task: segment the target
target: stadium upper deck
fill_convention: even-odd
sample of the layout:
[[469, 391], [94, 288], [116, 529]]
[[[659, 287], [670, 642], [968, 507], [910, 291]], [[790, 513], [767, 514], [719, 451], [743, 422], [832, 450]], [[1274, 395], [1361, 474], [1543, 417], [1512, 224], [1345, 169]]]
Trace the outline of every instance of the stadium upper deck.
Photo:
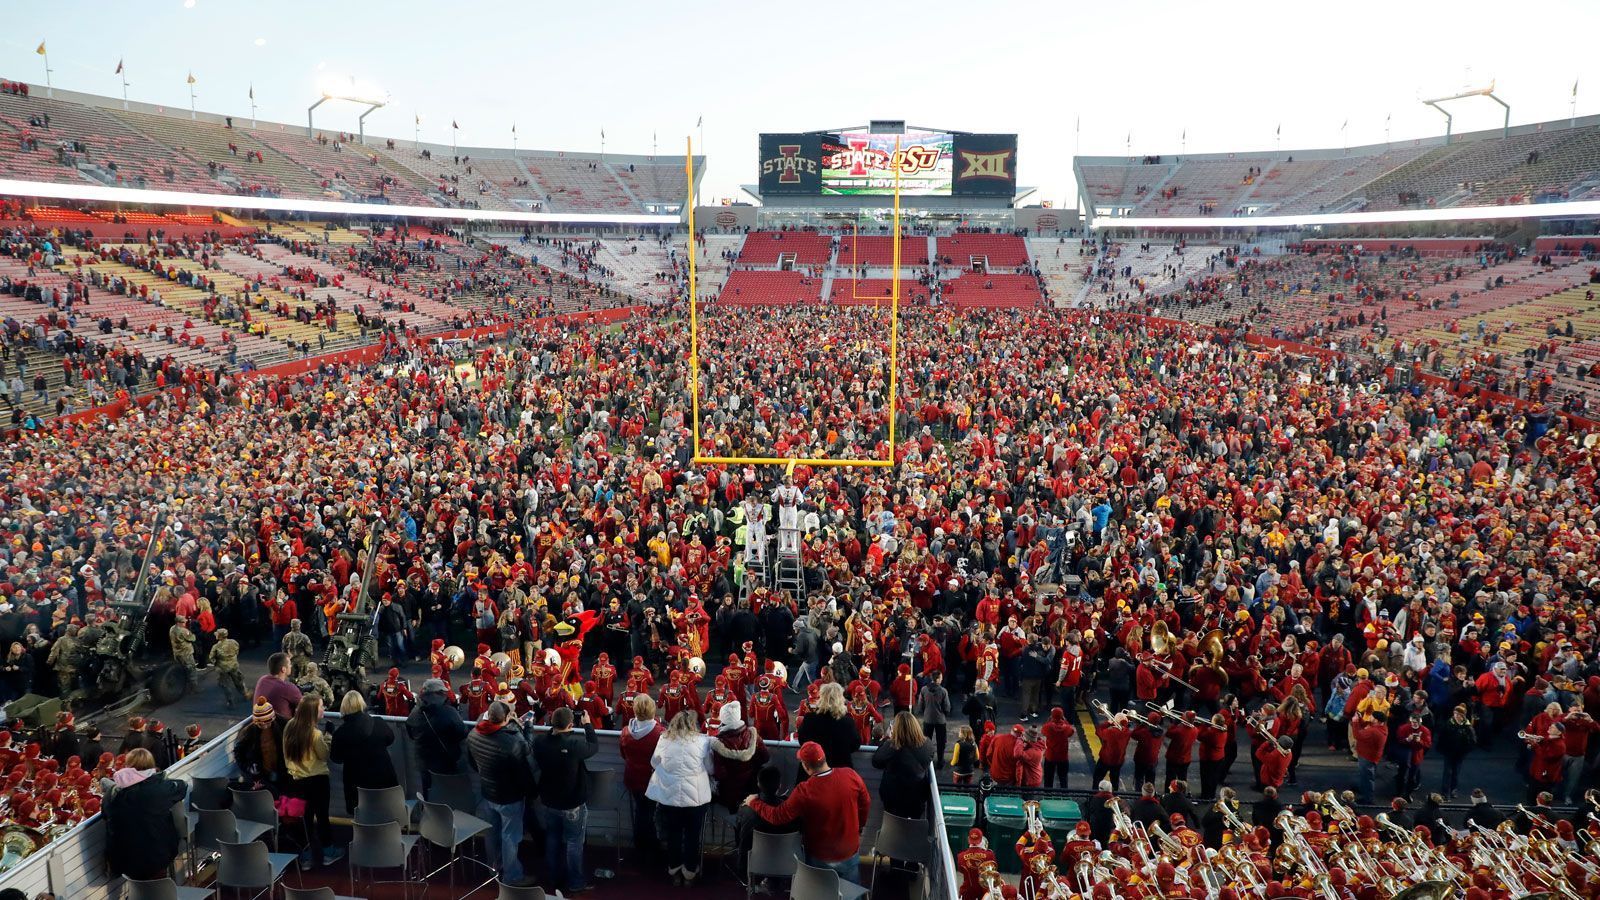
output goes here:
[[1080, 207], [1096, 217], [1243, 217], [1290, 214], [1522, 205], [1600, 197], [1600, 117], [1591, 117], [1454, 135], [1447, 144], [1443, 137], [1351, 148], [1128, 157], [1076, 157], [1074, 165], [1080, 192]]
[[213, 194], [524, 212], [567, 213], [676, 214], [686, 199], [682, 158], [523, 149], [461, 147], [369, 136], [363, 144], [355, 136], [324, 128], [308, 135], [305, 126], [258, 122], [208, 113], [180, 114], [170, 108], [118, 100], [57, 89], [51, 99], [35, 86], [0, 79], [0, 172], [18, 180]]

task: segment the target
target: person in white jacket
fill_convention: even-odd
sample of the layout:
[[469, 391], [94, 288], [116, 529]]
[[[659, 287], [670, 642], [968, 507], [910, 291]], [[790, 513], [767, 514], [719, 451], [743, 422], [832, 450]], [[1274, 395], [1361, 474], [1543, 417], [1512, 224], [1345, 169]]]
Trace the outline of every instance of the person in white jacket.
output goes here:
[[701, 853], [700, 838], [704, 818], [712, 798], [711, 775], [713, 764], [712, 739], [698, 730], [698, 714], [687, 709], [673, 717], [650, 759], [653, 772], [645, 794], [658, 805], [665, 857], [674, 886], [692, 885], [700, 874]]

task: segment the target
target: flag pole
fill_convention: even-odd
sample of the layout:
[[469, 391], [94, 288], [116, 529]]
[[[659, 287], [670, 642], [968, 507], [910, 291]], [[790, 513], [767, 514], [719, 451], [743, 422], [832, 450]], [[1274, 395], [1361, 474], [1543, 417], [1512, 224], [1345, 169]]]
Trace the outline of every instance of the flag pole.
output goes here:
[[118, 73], [121, 79], [121, 83], [123, 96], [123, 109], [128, 111], [129, 107], [128, 91], [129, 83], [126, 77], [124, 60], [119, 60]]
[[39, 52], [44, 61], [47, 92], [46, 94], [47, 98], [53, 98], [52, 70], [50, 66], [46, 41], [41, 41]]
[[1569, 128], [1575, 127], [1575, 113], [1577, 96], [1579, 81], [1575, 78], [1569, 103]]
[[197, 119], [195, 100], [196, 97], [194, 87], [195, 79], [191, 72], [188, 77], [187, 81], [191, 106], [191, 120]]
[[254, 99], [253, 90], [253, 82], [250, 87], [249, 94], [252, 116], [252, 128], [257, 127], [257, 105]]

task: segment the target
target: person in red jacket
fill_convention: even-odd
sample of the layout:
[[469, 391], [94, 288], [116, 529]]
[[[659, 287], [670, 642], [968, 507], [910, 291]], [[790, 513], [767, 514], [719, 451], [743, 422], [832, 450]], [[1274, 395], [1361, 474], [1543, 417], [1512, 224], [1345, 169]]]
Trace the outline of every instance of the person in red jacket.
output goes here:
[[656, 704], [647, 692], [640, 692], [632, 699], [632, 718], [622, 726], [619, 739], [619, 749], [623, 764], [623, 787], [631, 799], [635, 825], [634, 844], [636, 851], [646, 860], [655, 860], [659, 853], [659, 841], [654, 824], [656, 802], [646, 796], [646, 790], [653, 773], [652, 757], [666, 726], [656, 719]]
[[1164, 730], [1143, 720], [1137, 720], [1131, 729], [1131, 737], [1134, 747], [1134, 771], [1133, 775], [1135, 788], [1155, 784], [1157, 763], [1161, 752]]
[[1226, 776], [1229, 765], [1228, 748], [1231, 730], [1229, 717], [1220, 711], [1211, 718], [1214, 727], [1200, 728], [1196, 739], [1199, 747], [1201, 782], [1200, 798], [1213, 798]]
[[1008, 732], [996, 735], [990, 750], [990, 776], [998, 785], [1017, 785], [1017, 756], [1025, 733], [1023, 724], [1015, 724]]
[[1030, 726], [1026, 730], [1016, 749], [1015, 761], [1016, 769], [1016, 784], [1023, 788], [1040, 788], [1043, 783], [1043, 762], [1046, 749], [1046, 742], [1039, 726]]
[[861, 830], [868, 817], [871, 804], [870, 796], [859, 775], [849, 768], [834, 769], [829, 767], [822, 746], [809, 740], [798, 749], [797, 758], [809, 777], [795, 787], [783, 804], [772, 806], [753, 794], [744, 802], [765, 821], [777, 825], [800, 820], [805, 861], [811, 865], [833, 869], [844, 880], [860, 885], [858, 860]]
[[1563, 722], [1564, 726], [1565, 757], [1562, 791], [1557, 794], [1557, 802], [1563, 804], [1577, 801], [1580, 797], [1577, 786], [1583, 770], [1591, 737], [1599, 726], [1596, 720], [1584, 711], [1583, 703], [1579, 701], [1571, 704], [1567, 715]]
[[1063, 789], [1068, 786], [1069, 754], [1072, 739], [1076, 733], [1074, 726], [1067, 721], [1062, 707], [1058, 706], [1051, 710], [1050, 719], [1040, 728], [1045, 741], [1042, 787], [1049, 788], [1058, 785]]
[[1539, 740], [1532, 743], [1531, 748], [1532, 753], [1529, 763], [1529, 779], [1528, 802], [1532, 803], [1540, 792], [1554, 793], [1560, 789], [1566, 753], [1563, 723], [1553, 721]]
[[1506, 664], [1503, 660], [1496, 660], [1489, 670], [1480, 675], [1475, 682], [1480, 701], [1488, 714], [1484, 717], [1488, 722], [1488, 737], [1503, 731], [1512, 710], [1510, 703], [1511, 695], [1517, 682], [1522, 679], [1512, 679]]
[[1382, 713], [1366, 711], [1357, 714], [1351, 721], [1352, 736], [1358, 763], [1358, 780], [1357, 801], [1363, 804], [1372, 804], [1377, 766], [1382, 762], [1388, 737], [1388, 726]]
[[1278, 737], [1275, 742], [1263, 742], [1256, 752], [1256, 758], [1258, 762], [1262, 787], [1281, 788], [1286, 778], [1292, 756], [1292, 740], [1286, 737]]
[[1191, 710], [1183, 713], [1183, 721], [1170, 725], [1167, 730], [1166, 766], [1165, 783], [1170, 784], [1176, 781], [1188, 781], [1189, 769], [1193, 759], [1194, 747], [1198, 739], [1200, 726], [1196, 725], [1196, 713]]
[[1115, 789], [1120, 789], [1120, 775], [1125, 762], [1131, 735], [1126, 723], [1126, 717], [1119, 713], [1110, 720], [1098, 726], [1097, 731], [1101, 744], [1091, 782], [1098, 785], [1103, 778], [1108, 779]]
[[1419, 710], [1411, 712], [1408, 722], [1400, 726], [1396, 733], [1396, 738], [1399, 743], [1398, 768], [1396, 779], [1396, 796], [1410, 797], [1420, 784], [1422, 763], [1426, 752], [1432, 745], [1433, 739], [1431, 731], [1424, 723], [1422, 714]]

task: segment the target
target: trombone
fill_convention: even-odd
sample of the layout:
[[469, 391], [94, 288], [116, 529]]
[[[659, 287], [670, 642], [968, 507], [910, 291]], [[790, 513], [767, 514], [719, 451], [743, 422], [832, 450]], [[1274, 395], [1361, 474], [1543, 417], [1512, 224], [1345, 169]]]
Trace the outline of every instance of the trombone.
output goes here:
[[1153, 658], [1144, 663], [1164, 677], [1192, 691], [1198, 692], [1198, 688], [1184, 679], [1178, 676], [1171, 667]]
[[1152, 701], [1145, 702], [1148, 710], [1161, 716], [1183, 724], [1202, 725], [1220, 731], [1226, 731], [1227, 727], [1218, 725], [1210, 720], [1197, 715], [1194, 721], [1190, 722], [1185, 716], [1174, 709], [1170, 700], [1165, 704], [1158, 704]]

